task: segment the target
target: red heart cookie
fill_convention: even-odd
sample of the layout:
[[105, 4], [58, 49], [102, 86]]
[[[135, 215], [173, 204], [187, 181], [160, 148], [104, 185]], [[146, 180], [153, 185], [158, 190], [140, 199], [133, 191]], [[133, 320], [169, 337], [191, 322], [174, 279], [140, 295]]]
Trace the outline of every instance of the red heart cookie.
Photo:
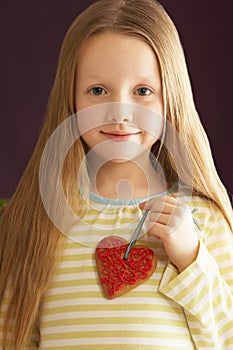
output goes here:
[[112, 299], [120, 296], [148, 280], [156, 269], [157, 264], [157, 260], [153, 251], [145, 246], [138, 245], [131, 248], [129, 255], [128, 260], [124, 260], [124, 254], [126, 251], [128, 244], [126, 240], [116, 236], [109, 236], [100, 241], [96, 249], [95, 255], [98, 272], [101, 284], [102, 284], [103, 290], [107, 298]]

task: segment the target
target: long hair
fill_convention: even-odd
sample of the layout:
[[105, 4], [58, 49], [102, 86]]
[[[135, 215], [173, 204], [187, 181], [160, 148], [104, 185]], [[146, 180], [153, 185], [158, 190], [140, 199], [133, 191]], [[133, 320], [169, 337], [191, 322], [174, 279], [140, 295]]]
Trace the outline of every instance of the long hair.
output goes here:
[[[83, 42], [91, 36], [106, 31], [135, 36], [145, 41], [153, 48], [159, 63], [161, 75], [165, 113], [167, 120], [177, 131], [182, 142], [189, 153], [193, 175], [193, 193], [204, 197], [215, 203], [220, 209], [232, 230], [233, 226], [231, 206], [225, 189], [218, 176], [213, 162], [209, 144], [194, 105], [191, 87], [182, 48], [176, 28], [169, 17], [160, 4], [152, 0], [100, 0], [93, 4], [76, 18], [66, 34], [61, 50], [54, 85], [49, 98], [46, 116], [39, 138], [29, 163], [2, 219], [0, 239], [0, 300], [2, 305], [7, 299], [7, 306], [3, 313], [4, 322], [3, 327], [3, 337], [4, 347], [17, 350], [21, 349], [29, 340], [43, 296], [62, 252], [64, 240], [64, 236], [53, 224], [49, 218], [43, 205], [40, 194], [39, 179], [39, 173], [41, 158], [45, 147], [51, 135], [61, 123], [76, 112], [75, 105], [75, 82], [78, 53]], [[63, 166], [62, 181], [65, 195], [69, 204], [72, 208], [77, 209], [80, 199], [77, 184], [80, 180], [77, 170], [85, 156], [85, 151], [81, 140], [77, 140], [68, 153]], [[165, 173], [165, 177], [171, 184], [177, 180], [177, 173], [170, 154], [163, 146], [156, 144], [152, 149], [156, 154], [160, 148], [160, 162]], [[51, 183], [56, 189], [57, 174], [51, 171], [50, 178]], [[87, 173], [83, 169], [82, 180], [82, 186], [88, 186], [88, 180]], [[185, 167], [182, 174], [182, 181], [186, 183], [187, 175]], [[58, 152], [50, 162], [60, 162]], [[56, 202], [58, 209], [61, 204]], [[173, 146], [174, 152], [178, 151]]]

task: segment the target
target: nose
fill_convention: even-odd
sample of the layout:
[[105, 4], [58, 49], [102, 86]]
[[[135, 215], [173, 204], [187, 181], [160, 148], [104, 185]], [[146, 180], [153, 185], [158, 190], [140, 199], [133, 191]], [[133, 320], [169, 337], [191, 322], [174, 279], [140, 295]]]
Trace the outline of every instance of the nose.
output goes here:
[[109, 104], [109, 107], [107, 111], [107, 116], [106, 114], [107, 121], [118, 123], [127, 122], [131, 122], [133, 119], [133, 114], [132, 107], [130, 104], [119, 102], [114, 102]]

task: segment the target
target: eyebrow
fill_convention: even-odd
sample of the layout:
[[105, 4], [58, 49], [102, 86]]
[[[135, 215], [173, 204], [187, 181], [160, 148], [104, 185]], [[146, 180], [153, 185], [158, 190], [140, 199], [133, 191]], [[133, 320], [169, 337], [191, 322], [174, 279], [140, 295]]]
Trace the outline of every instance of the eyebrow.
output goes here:
[[[135, 78], [136, 80], [145, 79], [157, 80], [155, 76], [151, 75], [144, 75], [140, 76], [136, 76]], [[100, 79], [102, 78], [102, 77], [96, 74], [89, 74], [91, 75], [87, 75], [87, 78], [93, 79], [91, 78]]]
[[152, 79], [150, 78], [154, 79], [155, 77], [155, 76], [150, 74], [148, 75], [136, 76], [135, 78], [139, 79], [142, 78], [149, 78]]
[[99, 76], [95, 74], [90, 74], [92, 75], [87, 75], [87, 78], [101, 78]]

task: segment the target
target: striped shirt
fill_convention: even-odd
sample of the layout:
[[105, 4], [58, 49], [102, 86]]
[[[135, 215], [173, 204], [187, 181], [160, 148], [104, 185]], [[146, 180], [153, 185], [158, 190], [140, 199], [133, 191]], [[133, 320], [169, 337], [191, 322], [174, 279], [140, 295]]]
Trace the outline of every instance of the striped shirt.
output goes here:
[[147, 281], [118, 298], [108, 299], [104, 296], [98, 276], [95, 259], [95, 250], [99, 241], [108, 236], [116, 235], [129, 241], [143, 213], [138, 204], [145, 200], [123, 201], [108, 200], [94, 195], [91, 199], [89, 209], [79, 216], [80, 220], [69, 232], [63, 257], [48, 287], [29, 349], [56, 350], [108, 350], [150, 350], [154, 349], [163, 350], [177, 349], [182, 350], [205, 349], [218, 350], [233, 349], [233, 236], [220, 211], [211, 203], [198, 197], [184, 198], [193, 214], [197, 234], [200, 240], [200, 248], [196, 261], [180, 274], [169, 261], [161, 241], [147, 235], [148, 219], [144, 224], [137, 244], [142, 244], [154, 251], [158, 261], [156, 270]]

